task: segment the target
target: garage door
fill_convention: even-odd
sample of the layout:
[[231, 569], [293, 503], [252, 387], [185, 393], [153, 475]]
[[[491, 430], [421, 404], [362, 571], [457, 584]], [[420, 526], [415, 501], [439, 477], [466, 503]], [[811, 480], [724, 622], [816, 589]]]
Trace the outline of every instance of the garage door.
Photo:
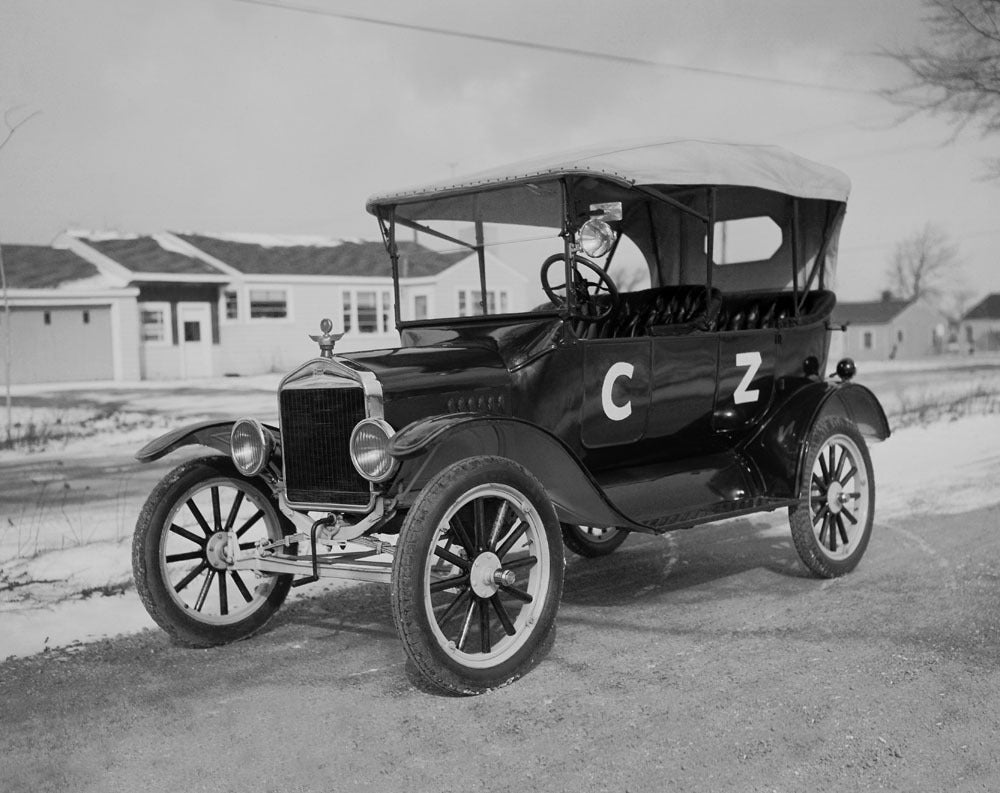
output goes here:
[[[110, 305], [38, 308], [14, 307], [11, 313], [12, 345], [11, 383], [67, 382], [80, 381], [111, 380], [114, 376]], [[5, 374], [0, 368], [0, 383]]]

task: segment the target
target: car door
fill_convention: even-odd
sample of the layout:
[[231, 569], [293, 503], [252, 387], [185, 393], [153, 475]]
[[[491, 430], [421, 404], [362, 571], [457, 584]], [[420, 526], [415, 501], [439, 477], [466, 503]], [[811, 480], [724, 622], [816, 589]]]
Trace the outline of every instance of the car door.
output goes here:
[[753, 425], [765, 414], [773, 398], [776, 351], [776, 330], [767, 328], [763, 329], [730, 331], [719, 334], [719, 351], [717, 385], [714, 410], [712, 416], [712, 426], [715, 431], [724, 433], [737, 431]]

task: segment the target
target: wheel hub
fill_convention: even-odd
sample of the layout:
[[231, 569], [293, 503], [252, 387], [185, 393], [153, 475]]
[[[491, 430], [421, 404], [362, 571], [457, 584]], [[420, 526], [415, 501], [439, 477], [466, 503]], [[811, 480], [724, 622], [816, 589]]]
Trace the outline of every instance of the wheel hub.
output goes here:
[[843, 486], [838, 482], [834, 482], [829, 485], [826, 495], [828, 509], [835, 514], [839, 513], [843, 507], [844, 499], [842, 498], [843, 490]]
[[227, 552], [228, 544], [228, 534], [225, 532], [215, 532], [208, 540], [205, 547], [206, 558], [209, 564], [215, 569], [220, 570], [225, 569], [230, 565], [230, 560]]
[[501, 585], [510, 585], [514, 583], [515, 575], [513, 571], [503, 569], [499, 557], [491, 552], [483, 552], [473, 562], [470, 572], [470, 584], [475, 594], [481, 598], [489, 598], [496, 594]]

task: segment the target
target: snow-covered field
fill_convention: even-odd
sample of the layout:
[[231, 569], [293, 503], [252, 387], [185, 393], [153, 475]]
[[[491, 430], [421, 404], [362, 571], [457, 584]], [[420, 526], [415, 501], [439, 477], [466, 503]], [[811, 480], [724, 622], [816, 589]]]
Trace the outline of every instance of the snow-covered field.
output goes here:
[[[93, 442], [86, 439], [69, 440], [54, 451], [28, 457], [7, 452], [0, 456], [0, 464], [35, 465], [45, 470], [47, 455], [58, 455], [62, 467], [69, 470], [82, 461], [92, 465], [96, 454], [109, 459], [111, 468], [118, 472], [119, 484], [110, 483], [101, 498], [58, 499], [70, 489], [88, 486], [70, 478], [36, 482], [38, 500], [22, 499], [19, 514], [5, 508], [0, 529], [0, 658], [34, 653], [152, 627], [131, 583], [131, 529], [143, 492], [125, 490], [120, 480], [133, 468], [126, 460], [138, 444], [130, 433], [95, 452]], [[903, 522], [910, 513], [958, 513], [1000, 502], [1000, 414], [993, 412], [986, 415], [963, 415], [897, 430], [889, 441], [872, 447], [877, 487], [876, 525]], [[784, 511], [754, 518], [755, 524], [765, 520], [776, 535], [788, 532]], [[315, 585], [292, 592], [299, 597], [318, 593]], [[248, 412], [245, 398], [239, 400], [240, 413]], [[24, 508], [37, 502], [40, 512]], [[193, 400], [192, 412], [200, 406]], [[114, 487], [121, 489], [116, 499]]]

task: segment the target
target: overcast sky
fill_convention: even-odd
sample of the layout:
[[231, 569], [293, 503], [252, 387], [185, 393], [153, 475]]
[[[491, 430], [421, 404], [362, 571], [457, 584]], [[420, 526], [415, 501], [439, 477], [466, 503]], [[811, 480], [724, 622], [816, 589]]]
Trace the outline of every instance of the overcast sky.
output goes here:
[[[951, 130], [943, 120], [923, 118], [895, 124], [900, 112], [874, 93], [905, 78], [896, 65], [876, 54], [881, 48], [905, 46], [927, 35], [919, 0], [696, 0], [440, 2], [324, 0], [265, 0], [4, 0], [0, 6], [0, 110], [13, 109], [13, 122], [39, 110], [0, 153], [0, 241], [46, 243], [67, 228], [147, 233], [161, 230], [303, 234], [378, 239], [376, 223], [363, 209], [369, 194], [535, 155], [615, 139], [692, 136], [776, 144], [846, 171], [854, 185], [842, 239], [839, 293], [848, 300], [877, 297], [894, 243], [934, 220], [960, 245], [965, 284], [978, 295], [1000, 290], [1000, 184], [980, 181], [983, 158], [996, 155], [997, 143], [966, 133], [949, 145]], [[521, 47], [484, 39], [512, 39], [542, 47]], [[382, 20], [391, 25], [348, 19], [342, 15]], [[469, 34], [456, 37], [411, 26]], [[592, 56], [548, 49], [589, 51]]]

